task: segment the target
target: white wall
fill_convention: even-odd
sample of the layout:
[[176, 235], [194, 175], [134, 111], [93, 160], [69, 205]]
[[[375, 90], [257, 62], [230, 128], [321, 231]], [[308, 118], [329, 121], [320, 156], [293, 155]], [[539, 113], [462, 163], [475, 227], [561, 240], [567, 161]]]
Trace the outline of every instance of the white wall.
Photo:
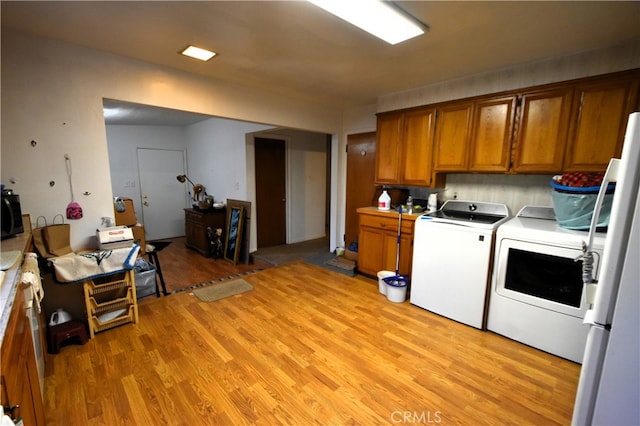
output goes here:
[[289, 131], [283, 134], [287, 143], [287, 179], [288, 183], [287, 194], [287, 210], [288, 216], [287, 243], [293, 243], [325, 237], [326, 185], [326, 166], [327, 152], [326, 135], [322, 134], [296, 131]]
[[215, 200], [224, 202], [228, 199], [234, 199], [250, 201], [252, 209], [250, 227], [250, 252], [257, 251], [257, 238], [255, 189], [253, 160], [254, 156], [254, 145], [247, 143], [247, 135], [272, 128], [266, 125], [214, 118], [187, 127], [188, 143], [188, 172], [191, 179], [205, 185], [208, 194], [213, 195]]
[[458, 79], [445, 81], [426, 86], [380, 96], [378, 100], [378, 112], [386, 111], [493, 93], [603, 74], [640, 67], [640, 38], [624, 44], [606, 49], [602, 49], [559, 58], [551, 58], [543, 61], [521, 65]]
[[[291, 243], [325, 237], [326, 165], [327, 155], [326, 138], [324, 134], [288, 129], [273, 130], [271, 126], [226, 119], [213, 118], [191, 125], [182, 127], [170, 126], [132, 126], [110, 125], [106, 126], [113, 195], [132, 198], [137, 212], [141, 212], [136, 148], [179, 149], [186, 153], [186, 173], [193, 182], [203, 184], [208, 194], [213, 195], [215, 200], [224, 202], [228, 199], [248, 200], [253, 204], [251, 217], [255, 218], [255, 181], [247, 178], [254, 175], [253, 144], [246, 144], [247, 135], [280, 138], [286, 140], [287, 150], [288, 211], [287, 230], [287, 242]], [[252, 252], [257, 249], [257, 230], [253, 220], [249, 246]], [[139, 221], [144, 220], [139, 213]]]
[[[21, 196], [24, 212], [35, 218], [42, 215], [51, 220], [56, 213], [63, 213], [70, 199], [63, 154], [68, 153], [73, 161], [74, 190], [77, 201], [84, 207], [84, 218], [71, 222], [72, 246], [75, 250], [95, 246], [95, 230], [100, 224], [100, 217], [113, 215], [112, 190], [102, 104], [104, 98], [114, 99], [207, 114], [215, 116], [334, 134], [340, 134], [341, 112], [336, 110], [216, 81], [56, 41], [14, 32], [3, 28], [1, 39], [1, 111], [1, 180]], [[332, 221], [336, 221], [337, 211], [332, 211]], [[31, 139], [38, 142], [34, 149], [30, 144]], [[53, 187], [48, 186], [50, 181], [57, 182]]]
[[192, 181], [203, 184], [206, 188], [207, 193], [214, 196], [214, 200], [224, 201], [228, 198], [233, 199], [253, 201], [248, 198], [247, 189], [246, 154], [247, 149], [245, 141], [245, 134], [273, 128], [273, 126], [269, 126], [239, 121], [213, 118], [186, 127], [188, 149], [187, 154], [188, 174]]
[[137, 157], [137, 148], [171, 149], [185, 151], [187, 149], [185, 128], [176, 126], [146, 126], [108, 125], [106, 130], [113, 195], [132, 199], [139, 223], [143, 221], [140, 194], [140, 187]]
[[[63, 212], [70, 199], [63, 154], [68, 153], [73, 161], [74, 191], [85, 212], [85, 218], [72, 222], [72, 247], [78, 249], [94, 244], [92, 237], [103, 216], [112, 216], [112, 191], [102, 105], [103, 98], [114, 99], [207, 114], [222, 117], [332, 134], [332, 167], [331, 246], [342, 243], [346, 176], [346, 134], [375, 130], [375, 112], [401, 108], [455, 98], [621, 70], [640, 66], [640, 41], [635, 40], [624, 46], [531, 64], [392, 94], [382, 94], [374, 108], [365, 106], [344, 112], [285, 98], [160, 67], [68, 44], [14, 32], [3, 28], [1, 39], [1, 138], [1, 180], [21, 195], [25, 212], [34, 218], [42, 214], [50, 220], [55, 214]], [[38, 141], [34, 149], [30, 144], [31, 140]]]

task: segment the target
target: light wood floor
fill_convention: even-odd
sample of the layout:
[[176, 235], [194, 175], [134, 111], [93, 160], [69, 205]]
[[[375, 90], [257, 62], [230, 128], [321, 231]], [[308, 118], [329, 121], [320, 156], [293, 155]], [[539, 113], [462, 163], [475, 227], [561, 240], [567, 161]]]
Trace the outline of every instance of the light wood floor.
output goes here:
[[171, 241], [169, 245], [158, 252], [158, 256], [168, 292], [170, 292], [208, 281], [221, 279], [236, 274], [241, 274], [255, 270], [268, 268], [273, 265], [263, 261], [257, 260], [249, 264], [242, 263], [234, 264], [224, 259], [205, 258], [195, 251], [186, 247], [184, 236], [161, 241]]
[[69, 345], [47, 359], [44, 400], [48, 425], [107, 425], [366, 424], [431, 423], [476, 425], [481, 424], [569, 424], [580, 366], [494, 334], [473, 329], [405, 303], [394, 304], [378, 293], [376, 281], [361, 277], [352, 278], [300, 262], [274, 267], [242, 278], [254, 285], [254, 291], [206, 304], [187, 292], [140, 301], [139, 322], [99, 333], [85, 345]]

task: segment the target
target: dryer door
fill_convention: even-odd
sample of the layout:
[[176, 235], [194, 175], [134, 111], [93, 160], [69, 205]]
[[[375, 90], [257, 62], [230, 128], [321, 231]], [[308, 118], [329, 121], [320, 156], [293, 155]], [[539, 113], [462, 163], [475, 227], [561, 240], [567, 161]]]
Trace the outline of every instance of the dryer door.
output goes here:
[[[571, 248], [506, 239], [501, 239], [499, 243], [499, 248], [496, 269], [496, 292], [503, 296], [545, 309], [583, 319], [588, 308], [582, 280], [582, 272], [581, 249]], [[597, 276], [599, 259], [599, 254], [594, 252], [594, 276]]]

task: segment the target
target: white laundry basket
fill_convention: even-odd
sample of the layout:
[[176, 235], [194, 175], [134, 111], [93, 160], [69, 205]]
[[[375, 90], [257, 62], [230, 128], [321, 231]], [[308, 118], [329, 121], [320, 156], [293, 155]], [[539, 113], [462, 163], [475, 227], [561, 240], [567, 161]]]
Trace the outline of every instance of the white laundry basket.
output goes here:
[[388, 285], [385, 283], [384, 278], [390, 277], [395, 275], [395, 272], [391, 271], [383, 270], [377, 273], [379, 288], [379, 292], [384, 295], [387, 295], [387, 289]]

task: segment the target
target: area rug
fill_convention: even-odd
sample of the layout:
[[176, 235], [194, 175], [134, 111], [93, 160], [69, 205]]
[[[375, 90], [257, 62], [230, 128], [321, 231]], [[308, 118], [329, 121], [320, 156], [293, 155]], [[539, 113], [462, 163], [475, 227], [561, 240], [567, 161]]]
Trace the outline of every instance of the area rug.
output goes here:
[[264, 270], [263, 268], [257, 268], [252, 270], [239, 273], [212, 280], [181, 288], [170, 292], [169, 294], [175, 294], [187, 291], [192, 291], [196, 289], [212, 285], [213, 284], [227, 281], [258, 272]]
[[355, 267], [355, 262], [351, 260], [347, 259], [343, 257], [336, 257], [325, 262], [328, 265], [334, 266], [338, 268], [343, 269], [347, 271], [353, 271]]
[[298, 261], [302, 261], [307, 258], [321, 253], [325, 253], [329, 251], [329, 241], [325, 238], [320, 238], [297, 243], [289, 244], [258, 249], [258, 251], [252, 253], [252, 257], [275, 266]]
[[303, 260], [304, 262], [323, 267], [323, 268], [346, 275], [351, 276], [355, 276], [355, 266], [347, 267], [346, 263], [344, 263], [340, 260], [334, 254], [330, 252], [326, 252], [321, 254], [309, 257]]
[[222, 299], [231, 296], [247, 292], [252, 290], [253, 286], [241, 278], [235, 280], [229, 281], [193, 290], [193, 294], [199, 299], [204, 302], [210, 302]]

